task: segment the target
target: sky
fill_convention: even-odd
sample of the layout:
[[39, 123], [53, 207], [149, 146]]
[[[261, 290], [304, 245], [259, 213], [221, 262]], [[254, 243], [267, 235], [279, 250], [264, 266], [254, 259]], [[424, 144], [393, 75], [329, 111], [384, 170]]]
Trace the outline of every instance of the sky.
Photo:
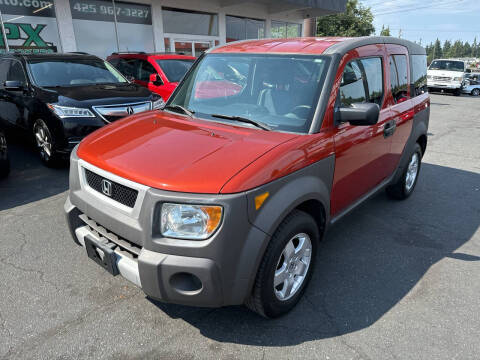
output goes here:
[[370, 7], [374, 16], [374, 25], [378, 36], [383, 25], [390, 27], [391, 35], [398, 37], [400, 28], [402, 32], [401, 37], [412, 41], [420, 41], [424, 45], [434, 42], [438, 37], [443, 42], [448, 39], [452, 41], [459, 40], [473, 42], [473, 38], [477, 37], [477, 42], [480, 42], [480, 0], [395, 0], [391, 1], [369, 0], [359, 0], [362, 5]]

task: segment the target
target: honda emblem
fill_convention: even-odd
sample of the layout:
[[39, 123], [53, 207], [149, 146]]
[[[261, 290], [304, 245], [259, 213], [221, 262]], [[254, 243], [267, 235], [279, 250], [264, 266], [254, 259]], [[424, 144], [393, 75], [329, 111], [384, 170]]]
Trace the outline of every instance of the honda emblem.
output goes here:
[[103, 179], [101, 184], [102, 188], [102, 193], [107, 196], [110, 197], [112, 196], [112, 184], [110, 181]]

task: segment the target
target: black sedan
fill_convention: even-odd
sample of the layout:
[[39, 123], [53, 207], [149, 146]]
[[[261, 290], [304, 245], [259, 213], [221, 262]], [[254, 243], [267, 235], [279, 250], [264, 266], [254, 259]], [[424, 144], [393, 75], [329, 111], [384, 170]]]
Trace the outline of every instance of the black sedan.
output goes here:
[[0, 121], [23, 129], [29, 132], [34, 138], [41, 158], [46, 165], [53, 165], [66, 157], [73, 148], [77, 144], [87, 135], [97, 129], [111, 122], [134, 113], [160, 108], [163, 104], [161, 97], [138, 85], [129, 82], [109, 63], [97, 57], [86, 54], [55, 54], [33, 55], [9, 54], [0, 57]]

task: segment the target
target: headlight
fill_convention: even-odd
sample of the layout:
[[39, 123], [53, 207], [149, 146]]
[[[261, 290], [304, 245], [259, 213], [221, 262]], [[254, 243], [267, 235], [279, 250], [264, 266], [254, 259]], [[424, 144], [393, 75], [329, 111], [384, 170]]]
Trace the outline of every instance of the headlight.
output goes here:
[[95, 116], [89, 109], [85, 108], [80, 108], [61, 106], [52, 104], [48, 104], [48, 106], [57, 116], [61, 118], [76, 117], [95, 117]]
[[184, 239], [199, 240], [206, 239], [216, 231], [220, 224], [222, 219], [222, 206], [216, 206], [180, 204], [163, 203], [161, 213], [161, 232], [163, 236], [168, 237]]
[[455, 81], [462, 82], [463, 81], [463, 77], [454, 77], [453, 81], [454, 80]]
[[161, 97], [159, 99], [152, 101], [152, 108], [153, 110], [158, 109], [162, 109], [165, 104], [165, 103]]

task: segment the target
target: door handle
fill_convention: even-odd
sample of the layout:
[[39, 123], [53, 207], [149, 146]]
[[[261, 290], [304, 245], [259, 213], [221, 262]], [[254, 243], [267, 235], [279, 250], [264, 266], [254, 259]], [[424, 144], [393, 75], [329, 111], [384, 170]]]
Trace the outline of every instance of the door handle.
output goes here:
[[395, 120], [390, 120], [385, 124], [383, 134], [384, 132], [384, 138], [386, 138], [393, 135], [396, 129], [397, 125]]

